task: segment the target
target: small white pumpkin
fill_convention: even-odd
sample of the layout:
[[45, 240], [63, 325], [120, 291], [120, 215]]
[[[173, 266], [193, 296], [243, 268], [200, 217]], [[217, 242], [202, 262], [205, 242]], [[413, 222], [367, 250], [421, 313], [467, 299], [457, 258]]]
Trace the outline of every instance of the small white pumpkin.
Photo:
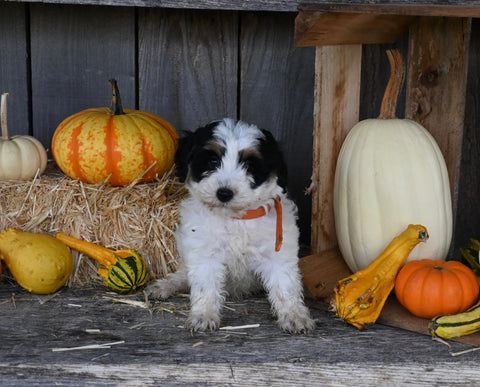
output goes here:
[[2, 136], [0, 139], [0, 180], [30, 180], [36, 176], [34, 175], [43, 173], [46, 168], [48, 160], [46, 151], [40, 141], [33, 137], [28, 135], [20, 135], [9, 137], [7, 123], [6, 100], [9, 93], [3, 93], [1, 97], [1, 126]]
[[[382, 105], [381, 113], [378, 119], [368, 119], [360, 122], [352, 128], [342, 146], [337, 163], [334, 186], [334, 208], [336, 232], [340, 250], [347, 264], [353, 272], [363, 269], [379, 255], [393, 238], [399, 234], [409, 224], [421, 224], [428, 229], [430, 237], [427, 243], [417, 246], [409, 256], [408, 260], [425, 258], [430, 259], [446, 259], [451, 241], [453, 224], [450, 188], [446, 164], [438, 145], [428, 131], [419, 124], [411, 120], [395, 118], [396, 101], [403, 82], [403, 59], [398, 51], [393, 50], [388, 52], [392, 69], [392, 73]], [[398, 73], [401, 64], [401, 78]]]

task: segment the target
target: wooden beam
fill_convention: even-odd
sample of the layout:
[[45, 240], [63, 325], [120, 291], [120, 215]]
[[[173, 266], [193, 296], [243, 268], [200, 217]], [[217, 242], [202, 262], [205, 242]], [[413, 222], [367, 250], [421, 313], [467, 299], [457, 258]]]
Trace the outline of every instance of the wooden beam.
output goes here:
[[471, 26], [471, 19], [453, 18], [434, 18], [424, 17], [410, 29], [406, 98], [406, 117], [415, 120], [425, 127], [435, 138], [445, 158], [449, 175], [455, 219], [458, 190], [459, 168], [460, 164], [464, 122], [469, 45]]
[[361, 66], [362, 45], [341, 45], [333, 46], [316, 47], [316, 62], [314, 112], [313, 164], [312, 185], [312, 227], [311, 248], [313, 254], [335, 247], [336, 243], [333, 208], [333, 191], [335, 170], [338, 153], [347, 133], [359, 120]]
[[415, 1], [409, 0], [376, 0], [367, 2], [364, 0], [347, 0], [339, 2], [335, 0], [309, 0], [311, 1], [300, 2], [298, 9], [304, 12], [314, 12], [318, 11], [325, 12], [344, 12], [367, 13], [398, 15], [433, 16], [458, 17], [480, 17], [480, 0], [459, 0], [454, 2], [446, 0], [419, 0]]
[[480, 0], [368, 0], [344, 0], [340, 2], [336, 0], [246, 0], [241, 1], [235, 0], [100, 0], [10, 0], [8, 2], [69, 4], [84, 5], [121, 6], [157, 8], [223, 10], [254, 11], [297, 12], [299, 10], [309, 12], [318, 11], [370, 13], [404, 15], [466, 17], [480, 17]]
[[312, 13], [300, 12], [296, 19], [295, 26], [295, 42], [296, 46], [317, 46], [343, 44], [365, 44], [388, 43], [396, 41], [400, 36], [416, 18], [415, 16], [384, 15], [368, 13], [364, 14], [356, 13], [338, 13], [332, 12], [328, 13], [316, 12]]

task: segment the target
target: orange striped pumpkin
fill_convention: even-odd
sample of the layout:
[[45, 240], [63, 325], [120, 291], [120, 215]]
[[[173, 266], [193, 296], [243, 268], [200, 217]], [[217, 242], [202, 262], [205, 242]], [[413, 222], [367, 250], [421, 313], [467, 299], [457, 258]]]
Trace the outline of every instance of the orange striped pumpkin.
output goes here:
[[57, 164], [66, 175], [74, 179], [93, 184], [106, 180], [114, 186], [122, 186], [130, 184], [140, 176], [139, 183], [148, 182], [168, 171], [173, 165], [175, 152], [177, 148], [178, 134], [172, 125], [162, 118], [154, 114], [142, 111], [122, 108], [119, 91], [115, 80], [110, 80], [112, 88], [112, 104], [110, 108], [93, 108], [84, 110], [65, 119], [56, 129], [52, 142], [52, 153]]

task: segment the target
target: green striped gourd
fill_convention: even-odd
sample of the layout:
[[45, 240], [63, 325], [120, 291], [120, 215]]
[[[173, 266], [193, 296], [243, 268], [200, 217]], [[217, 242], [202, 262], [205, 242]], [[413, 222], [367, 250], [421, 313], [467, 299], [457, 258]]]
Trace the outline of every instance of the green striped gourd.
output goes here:
[[146, 266], [142, 257], [135, 249], [113, 250], [85, 241], [70, 236], [59, 232], [56, 237], [62, 241], [68, 246], [89, 256], [99, 262], [98, 274], [110, 289], [121, 294], [129, 294], [133, 293], [146, 284], [148, 277]]

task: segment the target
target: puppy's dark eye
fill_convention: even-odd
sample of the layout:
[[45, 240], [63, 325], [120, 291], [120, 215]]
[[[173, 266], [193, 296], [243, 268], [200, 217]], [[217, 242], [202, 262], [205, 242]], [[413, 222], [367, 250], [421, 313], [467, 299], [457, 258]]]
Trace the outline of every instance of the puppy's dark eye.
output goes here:
[[242, 161], [243, 166], [246, 171], [250, 174], [254, 174], [257, 170], [261, 168], [261, 162], [258, 158], [254, 157], [250, 157], [243, 160]]
[[211, 155], [207, 161], [207, 167], [209, 170], [213, 170], [218, 168], [220, 165], [220, 158], [216, 155]]
[[193, 157], [189, 163], [189, 169], [191, 177], [194, 181], [198, 182], [209, 175], [220, 167], [222, 162], [221, 159], [221, 155], [217, 154], [217, 153], [207, 149], [203, 149], [196, 153]]
[[252, 188], [256, 188], [266, 181], [269, 175], [269, 171], [266, 166], [266, 165], [262, 159], [256, 156], [249, 156], [242, 159], [241, 162], [243, 167], [253, 180], [251, 184]]

